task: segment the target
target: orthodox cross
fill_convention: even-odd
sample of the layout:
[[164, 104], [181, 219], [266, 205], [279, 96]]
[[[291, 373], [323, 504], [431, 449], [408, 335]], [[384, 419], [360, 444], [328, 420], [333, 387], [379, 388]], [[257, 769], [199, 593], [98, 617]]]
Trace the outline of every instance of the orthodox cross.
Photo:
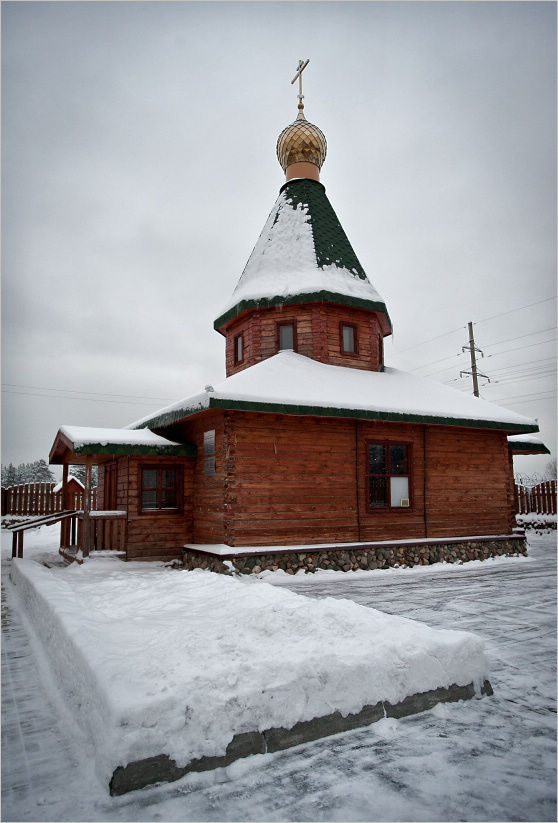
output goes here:
[[299, 100], [299, 104], [302, 104], [303, 97], [302, 90], [302, 73], [308, 64], [310, 59], [305, 60], [307, 61], [300, 60], [297, 67], [297, 71], [294, 78], [291, 82], [291, 85], [294, 84], [298, 77], [299, 80], [299, 92], [298, 96]]

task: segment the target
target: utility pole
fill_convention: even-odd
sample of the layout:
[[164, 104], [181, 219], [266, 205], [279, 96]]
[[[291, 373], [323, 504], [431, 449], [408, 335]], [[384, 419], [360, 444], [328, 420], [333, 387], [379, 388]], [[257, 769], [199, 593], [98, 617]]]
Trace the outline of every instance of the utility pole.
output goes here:
[[473, 386], [473, 392], [474, 396], [479, 397], [478, 381], [478, 377], [484, 378], [490, 383], [490, 378], [486, 375], [478, 372], [476, 361], [476, 352], [479, 352], [483, 358], [484, 356], [482, 350], [478, 349], [475, 345], [473, 329], [473, 323], [472, 321], [468, 323], [469, 335], [469, 341], [468, 345], [462, 346], [462, 352], [469, 350], [471, 359], [471, 371], [460, 371], [460, 377], [467, 374], [472, 376]]

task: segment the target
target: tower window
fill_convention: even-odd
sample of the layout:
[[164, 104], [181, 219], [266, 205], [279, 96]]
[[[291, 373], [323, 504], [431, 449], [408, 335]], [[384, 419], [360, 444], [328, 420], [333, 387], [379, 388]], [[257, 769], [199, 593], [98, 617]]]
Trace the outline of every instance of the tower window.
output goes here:
[[345, 354], [350, 354], [352, 355], [357, 354], [357, 329], [355, 325], [342, 323], [340, 324], [341, 352]]
[[243, 335], [241, 334], [234, 337], [234, 360], [235, 364], [241, 363], [243, 360], [243, 351], [244, 347], [243, 342]]
[[294, 323], [282, 323], [278, 325], [278, 346], [279, 350], [296, 350], [296, 332]]

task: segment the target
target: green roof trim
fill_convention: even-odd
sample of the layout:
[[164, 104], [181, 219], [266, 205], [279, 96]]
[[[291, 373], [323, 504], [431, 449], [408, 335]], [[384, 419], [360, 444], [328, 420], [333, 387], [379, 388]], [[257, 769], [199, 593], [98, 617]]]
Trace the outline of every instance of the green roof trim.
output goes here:
[[345, 408], [259, 402], [209, 397], [209, 406], [202, 409], [198, 407], [175, 409], [155, 417], [143, 423], [141, 427], [163, 428], [201, 411], [216, 409], [261, 412], [294, 415], [360, 419], [388, 422], [409, 422], [413, 423], [499, 430], [518, 433], [533, 433], [539, 429], [527, 424], [507, 423], [496, 421], [447, 417], [432, 415]]
[[197, 448], [195, 444], [188, 443], [181, 445], [157, 446], [138, 445], [128, 444], [113, 444], [89, 443], [74, 448], [75, 454], [95, 454], [118, 455], [139, 455], [162, 456], [195, 457], [197, 454]]
[[265, 298], [246, 300], [242, 300], [215, 320], [213, 329], [217, 330], [226, 323], [244, 311], [250, 309], [262, 309], [286, 305], [297, 305], [306, 303], [323, 302], [334, 303], [378, 312], [384, 314], [389, 324], [390, 329], [392, 329], [391, 321], [386, 307], [383, 302], [348, 296], [340, 293], [321, 290], [323, 291], [303, 293], [286, 297], [280, 295], [270, 298]]
[[508, 448], [515, 453], [522, 452], [527, 452], [531, 454], [535, 453], [540, 454], [551, 454], [550, 450], [542, 443], [539, 444], [526, 442], [524, 443], [513, 441], [508, 443]]

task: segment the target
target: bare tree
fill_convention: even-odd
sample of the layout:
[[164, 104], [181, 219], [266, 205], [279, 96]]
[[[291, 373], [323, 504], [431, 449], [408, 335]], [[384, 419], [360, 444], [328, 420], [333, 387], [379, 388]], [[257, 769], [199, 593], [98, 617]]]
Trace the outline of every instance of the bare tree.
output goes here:
[[553, 458], [547, 462], [546, 467], [546, 474], [549, 479], [557, 479], [557, 462], [556, 458]]

